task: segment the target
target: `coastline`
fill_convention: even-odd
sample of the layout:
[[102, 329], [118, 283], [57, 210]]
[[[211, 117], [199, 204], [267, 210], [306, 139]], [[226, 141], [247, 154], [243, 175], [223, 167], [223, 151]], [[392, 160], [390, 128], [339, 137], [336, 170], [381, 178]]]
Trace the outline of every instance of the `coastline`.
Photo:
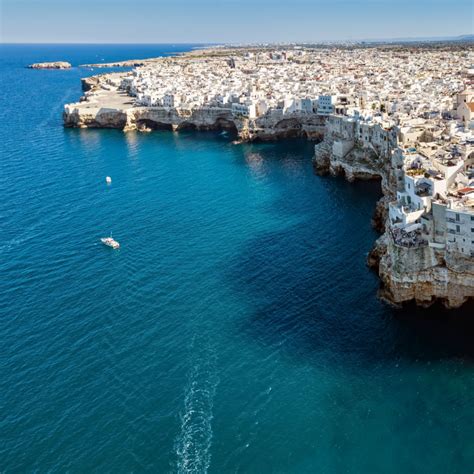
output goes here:
[[[290, 114], [279, 111], [272, 111], [253, 119], [234, 113], [230, 107], [187, 107], [141, 106], [135, 104], [127, 82], [130, 72], [115, 72], [90, 77], [82, 80], [84, 95], [78, 103], [65, 105], [63, 117], [65, 127], [78, 128], [114, 128], [126, 131], [149, 132], [156, 129], [163, 129], [175, 132], [186, 129], [205, 130], [230, 130], [236, 133], [239, 141], [243, 142], [276, 140], [297, 137], [316, 141], [315, 154], [313, 158], [315, 169], [319, 174], [343, 175], [348, 181], [374, 179], [381, 180], [383, 197], [375, 206], [373, 226], [382, 233], [367, 258], [368, 265], [378, 273], [381, 283], [379, 296], [386, 301], [399, 306], [412, 301], [423, 308], [440, 301], [447, 309], [457, 308], [474, 299], [474, 269], [467, 259], [448, 258], [436, 247], [426, 246], [410, 248], [397, 244], [388, 228], [388, 204], [396, 199], [398, 162], [392, 156], [389, 149], [370, 150], [354, 146], [341, 157], [333, 152], [334, 144], [341, 138], [328, 123], [328, 115], [296, 113]], [[102, 67], [134, 67], [166, 61], [184, 60], [206, 55], [226, 55], [226, 49], [193, 51], [169, 58], [152, 58], [139, 61], [133, 60], [111, 63]]]
[[311, 140], [320, 140], [324, 137], [325, 117], [306, 114], [284, 115], [282, 111], [273, 113], [254, 120], [234, 115], [230, 107], [201, 107], [193, 109], [182, 107], [146, 107], [136, 106], [127, 90], [122, 88], [123, 81], [129, 74], [125, 72], [114, 72], [89, 77], [82, 80], [83, 96], [78, 103], [67, 104], [63, 114], [64, 126], [74, 128], [116, 128], [125, 131], [137, 130], [143, 132], [159, 129], [166, 129], [174, 131], [185, 129], [208, 130], [234, 130], [241, 141], [272, 140], [284, 138], [307, 138]]

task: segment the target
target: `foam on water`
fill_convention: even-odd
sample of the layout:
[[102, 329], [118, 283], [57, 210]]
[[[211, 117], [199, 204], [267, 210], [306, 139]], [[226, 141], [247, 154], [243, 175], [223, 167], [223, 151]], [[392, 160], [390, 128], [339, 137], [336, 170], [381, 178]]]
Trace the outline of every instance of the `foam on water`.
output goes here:
[[207, 472], [210, 466], [211, 460], [210, 452], [212, 441], [213, 402], [219, 379], [216, 373], [216, 353], [209, 340], [205, 338], [194, 337], [190, 349], [191, 354], [190, 361], [191, 368], [188, 373], [184, 396], [184, 408], [180, 415], [181, 423], [180, 432], [176, 439], [177, 472], [181, 474], [195, 474]]

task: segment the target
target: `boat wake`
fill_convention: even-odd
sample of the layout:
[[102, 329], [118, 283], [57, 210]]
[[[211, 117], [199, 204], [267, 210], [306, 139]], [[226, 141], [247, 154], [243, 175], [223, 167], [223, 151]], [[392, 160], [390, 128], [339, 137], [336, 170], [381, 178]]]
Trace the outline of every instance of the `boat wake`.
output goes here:
[[191, 347], [192, 356], [191, 365], [185, 390], [184, 405], [184, 410], [181, 414], [181, 428], [175, 442], [175, 446], [177, 457], [177, 473], [206, 473], [209, 467], [211, 459], [210, 450], [212, 442], [213, 401], [218, 381], [216, 373], [216, 354], [209, 342], [194, 338]]

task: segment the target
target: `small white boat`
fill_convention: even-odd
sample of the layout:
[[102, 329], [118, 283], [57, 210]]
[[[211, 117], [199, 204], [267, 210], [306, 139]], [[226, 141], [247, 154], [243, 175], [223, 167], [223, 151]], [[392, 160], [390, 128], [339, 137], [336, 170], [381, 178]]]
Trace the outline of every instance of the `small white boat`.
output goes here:
[[106, 178], [106, 182], [107, 184], [111, 184], [112, 180], [110, 176], [107, 176]]
[[118, 249], [120, 246], [120, 244], [115, 240], [111, 237], [104, 237], [100, 239], [103, 244], [110, 247], [114, 249]]

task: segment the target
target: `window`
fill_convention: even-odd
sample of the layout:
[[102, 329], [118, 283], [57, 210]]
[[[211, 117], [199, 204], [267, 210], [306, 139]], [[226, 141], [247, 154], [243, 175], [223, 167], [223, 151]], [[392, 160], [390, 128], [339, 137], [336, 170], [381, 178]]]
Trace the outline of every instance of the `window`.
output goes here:
[[461, 215], [457, 214], [455, 216], [456, 221], [459, 222], [460, 220], [460, 216]]
[[458, 225], [456, 225], [456, 232], [459, 233], [460, 231], [460, 226]]

